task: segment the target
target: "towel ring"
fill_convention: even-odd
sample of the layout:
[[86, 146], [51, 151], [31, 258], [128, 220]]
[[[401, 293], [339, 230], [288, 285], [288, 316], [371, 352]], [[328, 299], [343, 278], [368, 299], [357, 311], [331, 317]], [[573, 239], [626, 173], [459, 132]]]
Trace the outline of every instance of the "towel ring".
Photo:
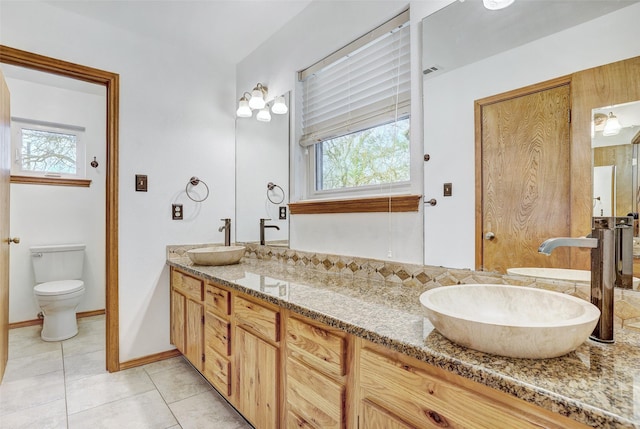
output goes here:
[[[278, 185], [274, 184], [273, 182], [269, 182], [267, 185], [267, 197], [270, 202], [275, 205], [280, 204], [283, 202], [285, 197], [283, 189]], [[270, 191], [273, 191], [275, 188], [279, 188], [282, 193], [282, 198], [278, 201], [273, 201], [270, 196]]]
[[[186, 194], [189, 198], [190, 199], [195, 202], [201, 202], [207, 199], [209, 195], [209, 188], [207, 184], [206, 183], [195, 176], [192, 176], [188, 182], [185, 187], [185, 192]], [[194, 187], [200, 184], [201, 183], [204, 185], [206, 189], [206, 193], [204, 197], [200, 199], [193, 198], [190, 193], [189, 185], [193, 186]]]

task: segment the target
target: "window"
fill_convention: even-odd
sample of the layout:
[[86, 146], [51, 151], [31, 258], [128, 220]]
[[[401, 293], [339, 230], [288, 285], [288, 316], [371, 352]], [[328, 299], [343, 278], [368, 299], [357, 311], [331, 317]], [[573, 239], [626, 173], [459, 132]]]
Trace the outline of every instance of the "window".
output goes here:
[[299, 73], [302, 89], [302, 132], [300, 144], [309, 149], [310, 196], [320, 196], [341, 191], [361, 191], [370, 188], [379, 190], [380, 185], [388, 185], [408, 183], [410, 179], [410, 63], [409, 40], [409, 11], [398, 16], [328, 57]]
[[74, 178], [84, 177], [85, 173], [84, 166], [84, 146], [81, 139], [85, 128], [75, 126], [56, 124], [39, 121], [16, 118], [12, 118], [12, 149], [13, 153], [12, 174], [47, 177]]

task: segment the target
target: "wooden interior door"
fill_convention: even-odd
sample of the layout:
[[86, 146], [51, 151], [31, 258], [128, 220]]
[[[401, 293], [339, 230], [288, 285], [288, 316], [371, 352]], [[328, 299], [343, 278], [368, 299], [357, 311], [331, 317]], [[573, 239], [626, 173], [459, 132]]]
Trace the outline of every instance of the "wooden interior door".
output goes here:
[[570, 87], [568, 83], [559, 86], [540, 88], [515, 96], [511, 92], [502, 99], [498, 96], [491, 101], [480, 106], [481, 133], [481, 206], [482, 230], [477, 242], [481, 242], [480, 269], [504, 273], [509, 267], [557, 267], [570, 268], [571, 254], [569, 248], [558, 248], [549, 256], [539, 254], [537, 249], [544, 240], [553, 237], [570, 236], [571, 181], [570, 168]]
[[10, 212], [10, 201], [9, 197], [10, 183], [10, 100], [9, 91], [3, 75], [0, 70], [0, 241], [0, 365], [0, 382], [2, 381], [8, 357], [8, 334], [9, 312], [9, 246], [10, 226], [9, 222]]

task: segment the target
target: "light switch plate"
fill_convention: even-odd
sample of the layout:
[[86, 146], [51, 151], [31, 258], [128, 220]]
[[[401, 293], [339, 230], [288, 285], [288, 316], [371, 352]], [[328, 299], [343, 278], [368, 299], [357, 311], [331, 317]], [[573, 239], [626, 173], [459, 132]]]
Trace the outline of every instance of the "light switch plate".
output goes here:
[[452, 196], [452, 183], [444, 183], [443, 190], [443, 196]]
[[136, 174], [136, 183], [135, 190], [139, 192], [147, 192], [148, 188], [148, 186], [147, 188], [148, 182], [147, 175]]

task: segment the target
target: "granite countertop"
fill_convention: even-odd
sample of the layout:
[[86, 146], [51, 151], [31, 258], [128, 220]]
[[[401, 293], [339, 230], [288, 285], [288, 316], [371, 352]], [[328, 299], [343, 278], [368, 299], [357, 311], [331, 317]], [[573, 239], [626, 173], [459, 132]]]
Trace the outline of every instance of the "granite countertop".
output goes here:
[[640, 428], [640, 332], [618, 328], [615, 333], [616, 344], [606, 345], [588, 340], [575, 351], [560, 358], [537, 360], [508, 358], [482, 353], [454, 344], [438, 333], [423, 315], [418, 298], [425, 288], [323, 272], [284, 264], [278, 262], [244, 258], [240, 264], [217, 267], [193, 265], [187, 256], [168, 256], [167, 263], [184, 271], [222, 284], [371, 341], [517, 397], [590, 426], [601, 428]]

